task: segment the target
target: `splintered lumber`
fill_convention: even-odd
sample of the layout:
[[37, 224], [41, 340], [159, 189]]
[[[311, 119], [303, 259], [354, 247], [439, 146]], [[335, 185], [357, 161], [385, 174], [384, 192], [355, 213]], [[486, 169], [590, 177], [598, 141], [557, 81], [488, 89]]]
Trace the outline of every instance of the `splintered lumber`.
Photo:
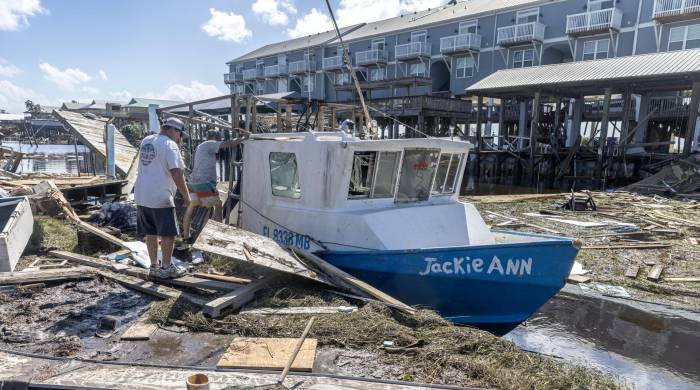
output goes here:
[[251, 282], [251, 279], [237, 277], [226, 275], [221, 275], [195, 272], [193, 275], [200, 278], [220, 281], [241, 284], [247, 284]]
[[[228, 282], [198, 278], [193, 276], [186, 275], [182, 277], [174, 279], [156, 279], [160, 282], [173, 285], [190, 288], [196, 288], [208, 290], [224, 291], [226, 292], [237, 289], [241, 285]], [[69, 252], [61, 251], [50, 251], [51, 255], [67, 260], [71, 262], [87, 266], [107, 270], [113, 270], [112, 266], [113, 262], [96, 258]], [[154, 279], [152, 275], [149, 274], [149, 270], [138, 267], [128, 267], [121, 272], [124, 274], [144, 280]]]
[[222, 311], [227, 309], [233, 311], [240, 308], [253, 299], [257, 291], [269, 285], [269, 284], [275, 277], [267, 277], [265, 278], [259, 279], [244, 286], [230, 292], [207, 303], [203, 306], [202, 313], [212, 318], [220, 318]]
[[334, 266], [317, 256], [313, 254], [291, 246], [290, 250], [297, 255], [307, 260], [320, 270], [334, 279], [339, 279], [345, 284], [349, 285], [362, 292], [381, 301], [392, 305], [402, 311], [412, 314], [416, 312], [416, 310], [387, 294], [345, 272]]
[[150, 336], [154, 333], [157, 328], [157, 324], [147, 323], [142, 321], [138, 321], [133, 324], [121, 335], [120, 340], [130, 340], [134, 341], [143, 340], [149, 340]]
[[671, 244], [657, 243], [652, 243], [646, 244], [629, 244], [611, 245], [589, 246], [584, 246], [580, 249], [599, 250], [622, 249], [660, 249], [667, 248], [671, 247]]
[[700, 282], [700, 277], [666, 277], [662, 280], [664, 281], [669, 282]]
[[329, 285], [333, 285], [328, 280], [309, 269], [272, 239], [228, 225], [211, 220], [209, 220], [202, 230], [193, 247], [194, 249], [242, 262], [258, 267], [268, 268], [314, 280]]
[[43, 270], [20, 272], [0, 272], [0, 285], [15, 285], [39, 283], [52, 282], [60, 282], [87, 279], [94, 277], [85, 267], [73, 267], [75, 268]]
[[[294, 338], [253, 338], [235, 337], [232, 342], [217, 364], [217, 368], [240, 368], [274, 370], [283, 370], [294, 350], [298, 340]], [[305, 339], [291, 366], [292, 371], [312, 371], [317, 344], [317, 339]]]
[[640, 268], [639, 265], [634, 264], [630, 265], [629, 265], [625, 272], [624, 276], [630, 278], [635, 279], [637, 276]]
[[181, 291], [157, 284], [156, 283], [128, 275], [116, 273], [104, 270], [96, 270], [94, 272], [106, 278], [114, 281], [125, 286], [152, 296], [163, 299], [178, 299], [181, 295]]
[[357, 310], [357, 306], [348, 306], [343, 308], [336, 306], [320, 306], [318, 307], [294, 307], [272, 308], [260, 308], [244, 309], [239, 312], [239, 314], [259, 315], [263, 316], [274, 315], [321, 315], [326, 314], [349, 313], [353, 312]]
[[[78, 139], [99, 156], [106, 160], [105, 127], [107, 123], [107, 119], [103, 118], [93, 119], [86, 117], [80, 113], [54, 110], [53, 115], [61, 121], [70, 132], [78, 137]], [[119, 174], [126, 176], [138, 152], [137, 148], [131, 145], [118, 129], [115, 133], [115, 165]]]
[[664, 267], [662, 264], [657, 264], [652, 267], [647, 276], [647, 279], [650, 280], [654, 281], [658, 281], [660, 277]]

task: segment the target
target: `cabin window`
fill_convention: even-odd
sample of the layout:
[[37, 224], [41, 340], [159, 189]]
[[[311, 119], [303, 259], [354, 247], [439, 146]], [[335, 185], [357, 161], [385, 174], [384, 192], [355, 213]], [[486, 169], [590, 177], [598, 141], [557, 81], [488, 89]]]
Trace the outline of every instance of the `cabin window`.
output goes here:
[[425, 201], [429, 198], [431, 187], [438, 163], [439, 149], [406, 149], [404, 155], [401, 167], [399, 182], [397, 193], [395, 198], [397, 202]]
[[434, 183], [432, 190], [432, 194], [450, 194], [455, 192], [455, 185], [460, 164], [461, 156], [460, 154], [455, 154], [443, 153], [440, 157]]
[[377, 152], [364, 152], [355, 152], [353, 156], [353, 162], [348, 194], [348, 198], [367, 198], [370, 196], [372, 183], [374, 174], [375, 164]]
[[398, 171], [398, 167], [400, 160], [400, 152], [380, 152], [376, 170], [374, 187], [372, 193], [372, 198], [393, 198]]
[[274, 196], [296, 199], [301, 198], [301, 191], [299, 183], [299, 176], [296, 158], [294, 153], [275, 152], [271, 152], [269, 156], [270, 169], [270, 173], [272, 192]]

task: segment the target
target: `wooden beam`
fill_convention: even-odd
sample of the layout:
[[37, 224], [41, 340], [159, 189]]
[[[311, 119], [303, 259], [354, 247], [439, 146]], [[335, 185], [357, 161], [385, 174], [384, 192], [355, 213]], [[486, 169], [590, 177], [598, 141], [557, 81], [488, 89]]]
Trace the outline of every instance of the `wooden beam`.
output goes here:
[[541, 97], [541, 91], [537, 91], [534, 96], [532, 110], [532, 115], [530, 132], [529, 151], [529, 173], [531, 183], [534, 179], [535, 175], [534, 176], [535, 156], [537, 148], [537, 142], [539, 122], [539, 117]]
[[691, 98], [688, 110], [688, 120], [686, 128], [686, 135], [684, 143], [683, 153], [686, 157], [690, 154], [698, 116], [698, 109], [700, 105], [700, 81], [694, 81], [692, 88]]
[[599, 179], [599, 183], [603, 188], [605, 181], [603, 177], [604, 171], [603, 166], [605, 162], [609, 122], [609, 113], [612, 90], [609, 86], [605, 91], [603, 106], [603, 111], [601, 121], [601, 127], [599, 139], [599, 143], [596, 167], [596, 177]]
[[647, 278], [648, 280], [657, 281], [659, 280], [664, 267], [662, 264], [655, 264], [648, 273]]
[[403, 311], [412, 315], [416, 310], [387, 294], [360, 280], [332, 265], [317, 256], [313, 254], [294, 247], [288, 247], [292, 252], [307, 260], [326, 274], [336, 279], [340, 279], [345, 283], [350, 285], [356, 289], [383, 302], [392, 304], [395, 307], [399, 307]]
[[200, 278], [227, 282], [241, 284], [247, 284], [251, 282], [251, 279], [237, 277], [225, 275], [210, 274], [204, 273], [195, 272], [193, 275]]
[[237, 310], [254, 298], [255, 293], [259, 290], [269, 285], [273, 278], [268, 277], [268, 278], [259, 279], [245, 286], [230, 292], [207, 303], [203, 307], [202, 312], [206, 315], [212, 318], [218, 318], [221, 316], [221, 312], [226, 309], [232, 310]]
[[56, 269], [32, 271], [18, 272], [4, 272], [0, 273], [0, 285], [17, 285], [33, 283], [50, 282], [60, 282], [87, 279], [94, 277], [85, 267], [73, 267], [75, 268], [61, 269]]

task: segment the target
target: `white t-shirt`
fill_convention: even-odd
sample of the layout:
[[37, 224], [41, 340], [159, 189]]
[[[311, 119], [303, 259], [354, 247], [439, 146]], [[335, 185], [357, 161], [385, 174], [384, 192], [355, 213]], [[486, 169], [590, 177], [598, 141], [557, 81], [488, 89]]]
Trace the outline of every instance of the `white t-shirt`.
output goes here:
[[222, 142], [214, 140], [207, 140], [198, 146], [195, 153], [193, 169], [189, 179], [190, 183], [195, 184], [202, 184], [217, 181], [216, 168], [216, 155]]
[[174, 197], [177, 189], [169, 170], [177, 168], [184, 169], [185, 165], [178, 146], [175, 142], [165, 135], [153, 134], [143, 139], [140, 148], [138, 175], [134, 187], [134, 197], [137, 205], [152, 208], [161, 208], [174, 207]]

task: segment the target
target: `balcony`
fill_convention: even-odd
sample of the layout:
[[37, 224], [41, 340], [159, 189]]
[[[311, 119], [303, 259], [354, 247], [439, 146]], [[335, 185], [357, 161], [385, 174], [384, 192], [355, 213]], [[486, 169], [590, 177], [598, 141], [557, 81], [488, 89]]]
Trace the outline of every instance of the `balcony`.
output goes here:
[[287, 66], [284, 64], [280, 64], [276, 65], [268, 66], [264, 67], [264, 77], [267, 78], [275, 78], [279, 77], [284, 76], [287, 74]]
[[665, 21], [669, 21], [689, 19], [692, 17], [697, 17], [700, 12], [700, 0], [655, 0], [652, 17], [657, 20]]
[[510, 46], [527, 43], [535, 41], [541, 42], [544, 40], [545, 26], [544, 24], [537, 22], [531, 22], [529, 23], [524, 23], [511, 26], [498, 28], [497, 33], [497, 45], [504, 46]]
[[257, 79], [258, 75], [258, 73], [257, 69], [244, 69], [242, 72], [242, 79], [246, 81], [253, 80]]
[[240, 73], [225, 73], [224, 76], [224, 82], [228, 84], [238, 83], [243, 81], [242, 74]]
[[395, 46], [395, 60], [405, 60], [418, 59], [427, 57], [429, 58], [431, 54], [431, 45], [425, 42], [410, 42], [410, 43], [398, 45]]
[[338, 70], [342, 69], [343, 65], [343, 60], [342, 56], [338, 55], [339, 56], [327, 57], [323, 58], [322, 63], [322, 69], [325, 71]]
[[446, 54], [474, 51], [479, 51], [481, 46], [481, 35], [472, 33], [465, 33], [467, 34], [462, 34], [440, 38], [440, 49], [441, 53]]
[[288, 73], [291, 74], [299, 74], [306, 73], [312, 70], [311, 66], [310, 61], [306, 60], [302, 60], [300, 61], [296, 61], [288, 63], [287, 67], [288, 69]]
[[371, 50], [356, 52], [355, 63], [357, 66], [386, 63], [387, 60], [385, 51], [383, 50], [373, 49]]
[[594, 34], [607, 31], [611, 29], [619, 31], [622, 23], [622, 11], [618, 8], [607, 9], [570, 15], [567, 15], [566, 34], [579, 36], [581, 35]]

